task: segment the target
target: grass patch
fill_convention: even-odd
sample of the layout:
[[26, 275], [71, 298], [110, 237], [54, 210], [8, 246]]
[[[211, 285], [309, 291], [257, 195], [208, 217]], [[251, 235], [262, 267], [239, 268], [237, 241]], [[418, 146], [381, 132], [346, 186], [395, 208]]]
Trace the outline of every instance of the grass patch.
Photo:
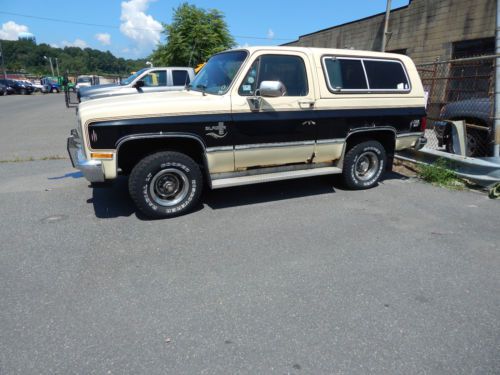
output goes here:
[[418, 166], [418, 173], [419, 177], [425, 181], [435, 185], [449, 188], [454, 189], [462, 189], [465, 187], [465, 183], [461, 180], [453, 170], [451, 170], [451, 164], [445, 159], [439, 158], [434, 164], [430, 165], [423, 164]]

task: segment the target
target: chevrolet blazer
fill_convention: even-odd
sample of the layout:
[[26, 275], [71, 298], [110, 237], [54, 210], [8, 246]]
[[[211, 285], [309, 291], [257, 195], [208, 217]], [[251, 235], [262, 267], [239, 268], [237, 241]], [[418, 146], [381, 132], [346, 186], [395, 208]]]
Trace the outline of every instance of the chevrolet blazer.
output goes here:
[[115, 179], [120, 174], [128, 176], [129, 192], [138, 209], [149, 217], [170, 217], [186, 213], [198, 203], [204, 185], [214, 189], [256, 183], [330, 174], [341, 174], [345, 184], [351, 189], [365, 189], [375, 186], [386, 169], [391, 168], [393, 155], [398, 150], [423, 147], [426, 118], [424, 90], [412, 60], [407, 56], [376, 52], [282, 46], [278, 47], [253, 47], [226, 51], [213, 56], [184, 91], [176, 92], [146, 93], [100, 99], [80, 103], [78, 110], [78, 125], [68, 139], [68, 150], [72, 162], [90, 182], [102, 182]]

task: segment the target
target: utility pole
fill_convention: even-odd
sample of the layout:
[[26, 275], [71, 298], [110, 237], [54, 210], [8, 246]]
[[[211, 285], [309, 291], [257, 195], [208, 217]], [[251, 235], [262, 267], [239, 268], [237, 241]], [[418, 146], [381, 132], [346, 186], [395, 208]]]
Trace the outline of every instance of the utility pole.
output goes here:
[[382, 37], [382, 42], [381, 51], [384, 52], [385, 52], [387, 42], [388, 28], [390, 14], [391, 6], [391, 0], [387, 0], [386, 11], [385, 18], [384, 29]]
[[52, 74], [53, 77], [54, 75], [54, 70], [52, 62], [52, 58], [50, 57], [44, 56], [44, 59], [49, 61], [50, 66]]
[[55, 58], [56, 64], [56, 68], [58, 78], [60, 75], [58, 62], [58, 58], [57, 57]]
[[495, 83], [494, 122], [494, 150], [493, 157], [500, 157], [500, 56], [499, 58], [500, 50], [500, 0], [497, 0], [496, 19], [496, 50], [495, 73]]
[[0, 53], [2, 69], [3, 75], [5, 80], [6, 78], [7, 80], [7, 76], [4, 63], [4, 59], [2, 47], [1, 43], [1, 39], [0, 42]]

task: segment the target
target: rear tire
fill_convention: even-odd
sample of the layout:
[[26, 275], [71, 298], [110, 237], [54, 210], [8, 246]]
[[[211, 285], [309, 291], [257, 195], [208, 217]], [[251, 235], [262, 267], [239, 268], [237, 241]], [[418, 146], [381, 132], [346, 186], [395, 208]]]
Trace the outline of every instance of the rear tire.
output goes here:
[[386, 166], [387, 160], [385, 149], [378, 141], [366, 141], [357, 144], [347, 151], [344, 157], [343, 171], [342, 175], [344, 183], [348, 188], [356, 190], [367, 189], [374, 187], [378, 182]]
[[203, 179], [199, 166], [193, 159], [179, 152], [159, 152], [143, 158], [133, 169], [129, 177], [129, 189], [130, 195], [136, 206], [142, 213], [151, 218], [167, 218], [182, 215], [188, 212], [198, 203], [203, 188]]

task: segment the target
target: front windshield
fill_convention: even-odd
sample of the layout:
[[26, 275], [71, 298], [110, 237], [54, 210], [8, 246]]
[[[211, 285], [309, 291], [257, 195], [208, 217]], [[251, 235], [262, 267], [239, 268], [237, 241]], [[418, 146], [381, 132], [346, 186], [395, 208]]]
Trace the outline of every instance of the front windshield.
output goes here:
[[121, 83], [123, 85], [127, 85], [131, 83], [133, 81], [140, 75], [148, 69], [146, 68], [144, 68], [140, 70], [133, 74], [127, 78], [122, 80]]
[[91, 82], [91, 78], [89, 77], [80, 77], [77, 79], [77, 83], [80, 83]]
[[235, 76], [247, 55], [247, 51], [230, 51], [213, 56], [196, 76], [190, 86], [194, 90], [205, 92], [211, 94], [222, 95], [228, 90]]

